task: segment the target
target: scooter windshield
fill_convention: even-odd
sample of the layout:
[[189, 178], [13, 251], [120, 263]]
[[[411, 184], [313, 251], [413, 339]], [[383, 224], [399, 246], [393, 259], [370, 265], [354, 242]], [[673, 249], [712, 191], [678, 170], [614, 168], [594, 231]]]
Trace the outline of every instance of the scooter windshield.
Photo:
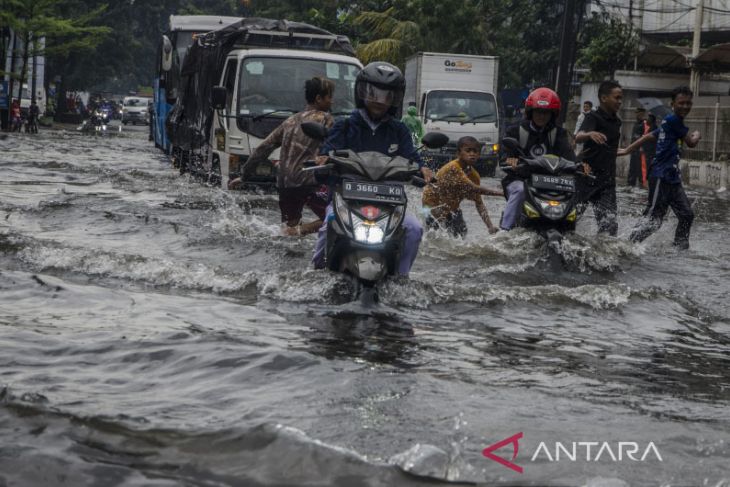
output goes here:
[[370, 151], [357, 153], [348, 150], [349, 157], [334, 157], [337, 164], [342, 169], [349, 173], [361, 175], [366, 177], [373, 181], [389, 179], [396, 180], [405, 180], [410, 178], [418, 169], [418, 165], [401, 156], [390, 156], [377, 152]]

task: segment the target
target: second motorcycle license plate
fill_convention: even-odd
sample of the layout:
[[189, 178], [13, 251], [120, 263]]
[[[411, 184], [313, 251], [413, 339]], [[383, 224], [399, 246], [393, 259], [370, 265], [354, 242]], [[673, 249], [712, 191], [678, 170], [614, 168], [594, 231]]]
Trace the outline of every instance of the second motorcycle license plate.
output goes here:
[[572, 177], [537, 174], [532, 174], [532, 182], [534, 187], [542, 189], [560, 191], [575, 191], [575, 179]]

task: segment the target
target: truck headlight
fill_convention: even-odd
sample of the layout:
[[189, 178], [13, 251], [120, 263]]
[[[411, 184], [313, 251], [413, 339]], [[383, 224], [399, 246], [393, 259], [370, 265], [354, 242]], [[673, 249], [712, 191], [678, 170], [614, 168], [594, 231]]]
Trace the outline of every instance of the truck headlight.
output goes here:
[[484, 156], [489, 156], [495, 154], [499, 152], [499, 144], [493, 144], [485, 143], [482, 147], [481, 151], [481, 155]]

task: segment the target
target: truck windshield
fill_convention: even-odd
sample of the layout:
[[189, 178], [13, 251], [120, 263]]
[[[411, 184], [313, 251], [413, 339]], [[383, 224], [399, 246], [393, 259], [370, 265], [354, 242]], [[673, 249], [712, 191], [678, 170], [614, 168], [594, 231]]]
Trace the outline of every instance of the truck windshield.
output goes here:
[[355, 107], [354, 94], [354, 83], [360, 68], [356, 65], [331, 61], [308, 59], [273, 57], [256, 57], [246, 59], [242, 62], [238, 98], [238, 115], [259, 116], [269, 114], [273, 117], [285, 118], [293, 113], [303, 109], [306, 104], [304, 89], [305, 81], [315, 76], [326, 77], [335, 83], [332, 111], [335, 115], [349, 114]]
[[425, 114], [427, 118], [433, 121], [441, 121], [475, 123], [495, 123], [497, 119], [496, 101], [493, 95], [489, 93], [453, 91], [445, 91], [439, 90], [429, 92], [426, 102]]

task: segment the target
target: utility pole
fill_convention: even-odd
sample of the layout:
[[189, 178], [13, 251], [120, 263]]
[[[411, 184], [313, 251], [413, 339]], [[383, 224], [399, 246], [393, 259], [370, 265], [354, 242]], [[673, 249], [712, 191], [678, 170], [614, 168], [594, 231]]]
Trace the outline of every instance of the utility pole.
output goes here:
[[[576, 38], [575, 20], [576, 0], [565, 0], [562, 28], [559, 60], [555, 83], [555, 90], [562, 101], [563, 105], [567, 107], [570, 90], [572, 67], [574, 63]], [[558, 121], [562, 124], [565, 120], [566, 110], [562, 110]]]
[[[638, 40], [640, 46], [642, 42], [641, 37], [643, 30], [644, 14], [645, 0], [639, 0], [639, 4], [637, 18], [636, 27], [638, 35]], [[638, 55], [634, 57], [634, 71], [638, 71]]]
[[690, 60], [691, 73], [690, 82], [690, 89], [694, 92], [695, 96], [699, 96], [700, 80], [700, 74], [695, 61], [699, 55], [703, 18], [704, 0], [697, 0], [697, 5], [695, 13], [695, 21], [692, 51], [692, 56]]
[[[10, 106], [12, 105], [15, 80], [16, 58], [17, 39], [17, 35], [14, 30], [11, 30], [12, 41], [10, 55], [11, 56], [10, 63], [9, 86], [8, 92], [10, 97], [9, 100]], [[22, 92], [22, 86], [21, 88], [21, 94]]]
[[37, 66], [37, 62], [38, 42], [34, 32], [32, 47], [33, 45], [33, 49], [31, 52], [32, 56], [32, 66], [31, 89], [31, 101], [36, 103], [36, 86]]

